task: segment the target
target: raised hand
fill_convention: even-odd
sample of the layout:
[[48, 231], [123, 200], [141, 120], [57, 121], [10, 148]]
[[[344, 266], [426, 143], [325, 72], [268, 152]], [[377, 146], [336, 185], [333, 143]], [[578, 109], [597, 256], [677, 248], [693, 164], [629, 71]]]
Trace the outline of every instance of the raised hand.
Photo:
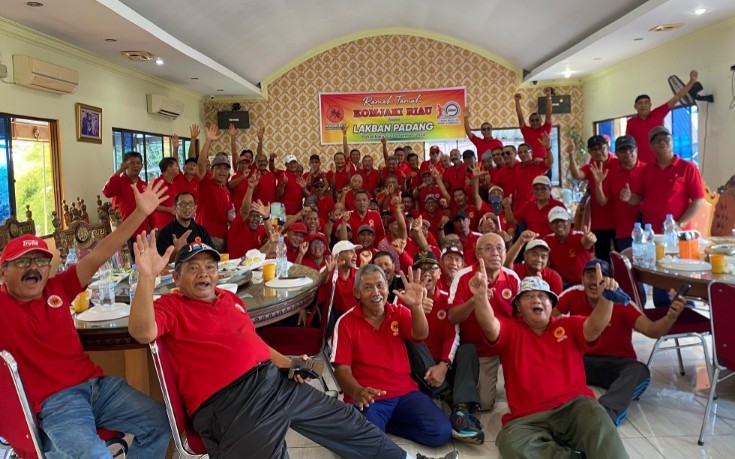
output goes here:
[[478, 270], [472, 278], [470, 279], [469, 286], [471, 293], [482, 300], [487, 302], [492, 296], [492, 291], [488, 287], [488, 280], [484, 260], [480, 258]]
[[260, 172], [256, 172], [252, 174], [247, 179], [249, 187], [253, 187], [254, 188], [257, 184], [260, 178]]
[[698, 71], [696, 70], [691, 70], [690, 73], [690, 83], [696, 82], [698, 79]]
[[273, 244], [277, 244], [280, 237], [281, 237], [281, 233], [279, 229], [277, 227], [273, 227], [270, 229], [269, 236], [269, 241]]
[[218, 132], [218, 128], [217, 125], [211, 125], [209, 126], [208, 126], [205, 133], [206, 137], [206, 141], [213, 142], [217, 140], [220, 136]]
[[[395, 290], [393, 291], [397, 298], [412, 309], [422, 308], [423, 301], [427, 294], [427, 290], [414, 277], [411, 266], [408, 269], [408, 276], [402, 270], [400, 274], [404, 287], [404, 291]], [[419, 269], [416, 272], [416, 277], [420, 278], [421, 274]]]
[[401, 238], [396, 238], [391, 242], [391, 246], [396, 250], [399, 255], [403, 253], [405, 249], [407, 241]]
[[551, 88], [547, 88], [549, 87], [543, 89], [543, 91], [544, 95], [547, 96], [547, 97], [552, 95]]
[[172, 151], [178, 151], [180, 143], [178, 134], [177, 136], [175, 133], [171, 135], [170, 139]]
[[395, 208], [401, 206], [401, 198], [398, 196], [393, 196], [390, 201], [391, 206], [392, 206]]
[[306, 180], [302, 177], [298, 177], [297, 180], [298, 185], [303, 189], [305, 189], [305, 191], [308, 187], [308, 184]]
[[198, 124], [195, 123], [190, 126], [190, 137], [192, 141], [196, 141], [194, 140], [199, 136], [200, 132], [200, 128], [199, 128]]
[[326, 269], [327, 272], [333, 272], [337, 265], [337, 260], [335, 256], [330, 254], [331, 255], [326, 255], [324, 258], [324, 265]]
[[360, 267], [364, 266], [368, 264], [372, 261], [372, 252], [369, 250], [362, 250], [359, 255], [360, 259]]
[[228, 127], [228, 131], [229, 135], [233, 138], [236, 137], [237, 133], [237, 129], [235, 128], [234, 124], [230, 123]]
[[537, 238], [539, 234], [529, 230], [525, 230], [520, 234], [519, 238], [525, 243]]
[[467, 105], [464, 110], [464, 116], [465, 118], [469, 118], [471, 115], [471, 111], [469, 107]]
[[551, 139], [549, 135], [546, 131], [542, 131], [542, 132], [539, 139], [541, 144], [548, 150], [551, 150]]
[[159, 255], [156, 246], [156, 231], [151, 232], [150, 236], [150, 240], [147, 240], [145, 231], [136, 237], [136, 241], [134, 244], [134, 252], [137, 269], [141, 277], [155, 278], [165, 268], [174, 249], [174, 246], [169, 246], [163, 255]]
[[626, 183], [625, 187], [621, 190], [619, 197], [620, 200], [624, 202], [629, 202], [631, 198], [632, 194], [631, 190], [630, 189], [629, 183]]
[[514, 98], [515, 102], [520, 102], [520, 101], [522, 97], [520, 93], [516, 93], [515, 95], [514, 93]]
[[[340, 125], [340, 128], [343, 134], [343, 135], [347, 135], [347, 130], [348, 126], [347, 123], [345, 123]], [[349, 154], [347, 153], [349, 152], [344, 152], [345, 155]]]
[[172, 235], [173, 241], [173, 245], [174, 249], [178, 252], [183, 246], [187, 244], [188, 240], [188, 237], [191, 235], [192, 231], [191, 229], [186, 231], [179, 237], [175, 237], [177, 236], [174, 234]]
[[387, 140], [386, 137], [381, 137], [381, 142], [384, 146], [385, 145], [387, 144]]
[[451, 219], [447, 216], [445, 215], [440, 219], [439, 224], [439, 226], [442, 227], [446, 225], [450, 220]]
[[598, 183], [602, 183], [608, 174], [609, 169], [603, 169], [603, 165], [599, 165], [593, 160], [590, 164], [590, 171], [592, 172], [594, 180]]
[[262, 142], [265, 132], [265, 127], [260, 127], [257, 131], [256, 135], [258, 140], [261, 142]]
[[442, 208], [446, 208], [449, 207], [446, 198], [443, 198], [443, 197], [439, 199], [439, 203]]
[[133, 190], [137, 209], [141, 210], [146, 216], [151, 214], [156, 208], [168, 198], [167, 191], [168, 187], [164, 185], [164, 181], [159, 181], [150, 183], [146, 186], [145, 191], [141, 194], [134, 184], [130, 185]]
[[483, 170], [482, 166], [479, 163], [474, 165], [471, 169], [471, 174], [473, 178], [478, 178], [488, 173], [487, 171]]
[[501, 202], [502, 206], [505, 208], [511, 207], [512, 203], [513, 195], [509, 195], [509, 196], [503, 198]]
[[594, 233], [592, 233], [589, 229], [587, 225], [583, 226], [583, 232], [582, 243], [587, 242], [589, 246], [590, 245], [596, 243], [597, 239]]
[[300, 254], [303, 256], [307, 254], [309, 248], [309, 244], [308, 242], [304, 242], [300, 244], [299, 249]]
[[251, 209], [254, 210], [263, 217], [265, 218], [269, 216], [271, 212], [271, 208], [270, 204], [268, 205], [264, 205], [259, 199], [257, 202], [251, 203]]
[[357, 408], [361, 411], [365, 408], [368, 408], [370, 404], [375, 402], [374, 397], [382, 396], [386, 394], [386, 391], [376, 389], [369, 387], [362, 387], [355, 395], [354, 397]]
[[347, 222], [350, 218], [353, 213], [353, 210], [347, 210], [342, 212], [342, 218], [344, 222]]
[[[614, 278], [603, 276], [601, 268], [601, 265], [597, 262], [595, 271], [596, 275], [596, 284], [599, 291], [606, 290], [615, 291], [618, 289], [618, 285]], [[606, 299], [602, 296], [600, 296], [600, 300], [611, 301]]]
[[433, 299], [427, 295], [423, 298], [421, 306], [423, 311], [426, 315], [430, 314], [433, 308], [434, 302], [433, 304]]

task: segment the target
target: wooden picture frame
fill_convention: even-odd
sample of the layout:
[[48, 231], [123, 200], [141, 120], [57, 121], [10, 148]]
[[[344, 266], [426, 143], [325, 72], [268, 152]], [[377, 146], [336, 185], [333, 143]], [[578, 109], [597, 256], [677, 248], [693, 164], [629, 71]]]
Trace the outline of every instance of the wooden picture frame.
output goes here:
[[80, 103], [76, 103], [76, 129], [78, 141], [102, 144], [102, 109], [100, 108]]

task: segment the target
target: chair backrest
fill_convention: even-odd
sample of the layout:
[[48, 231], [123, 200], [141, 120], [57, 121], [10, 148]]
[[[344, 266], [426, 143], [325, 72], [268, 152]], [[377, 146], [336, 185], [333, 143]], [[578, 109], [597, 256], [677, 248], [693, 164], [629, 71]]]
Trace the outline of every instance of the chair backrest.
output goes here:
[[18, 373], [16, 361], [9, 352], [2, 350], [0, 354], [0, 396], [0, 436], [8, 440], [16, 455], [24, 459], [31, 458], [43, 458], [39, 434], [34, 418], [29, 405]]
[[11, 239], [28, 234], [35, 235], [36, 233], [35, 223], [32, 217], [32, 212], [30, 209], [30, 205], [26, 205], [26, 221], [20, 221], [14, 216], [7, 218], [0, 226], [0, 249], [1, 251]]
[[612, 250], [610, 257], [613, 269], [614, 278], [625, 293], [631, 297], [639, 309], [644, 308], [644, 304], [642, 304], [636, 279], [629, 259], [621, 253]]
[[61, 219], [58, 218], [57, 212], [52, 210], [54, 231], [53, 235], [56, 246], [59, 251], [61, 263], [65, 263], [69, 249], [73, 247], [77, 249], [77, 255], [80, 259], [92, 250], [97, 243], [109, 234], [110, 230], [109, 221], [101, 221], [95, 224], [90, 224], [88, 216], [86, 213], [86, 207], [81, 199], [81, 205], [84, 210], [84, 215], [80, 213], [75, 213], [77, 219], [69, 222], [66, 229], [63, 229]]
[[181, 456], [197, 456], [207, 454], [202, 440], [192, 427], [178, 390], [173, 368], [163, 339], [157, 339], [149, 345], [160, 385], [176, 448]]
[[710, 236], [733, 236], [732, 230], [735, 229], [735, 187], [728, 187], [720, 195], [715, 206], [710, 231]]
[[713, 212], [713, 206], [710, 202], [705, 201], [689, 224], [691, 229], [699, 231], [700, 235], [704, 237], [710, 237], [710, 228]]
[[712, 338], [715, 360], [717, 364], [726, 367], [731, 370], [735, 370], [735, 333], [732, 332], [735, 327], [735, 309], [732, 305], [732, 299], [735, 298], [735, 285], [719, 281], [712, 281], [708, 288], [709, 292], [710, 314]]
[[590, 195], [589, 188], [584, 194], [577, 206], [573, 220], [573, 228], [579, 231], [585, 226], [589, 227], [591, 222]]

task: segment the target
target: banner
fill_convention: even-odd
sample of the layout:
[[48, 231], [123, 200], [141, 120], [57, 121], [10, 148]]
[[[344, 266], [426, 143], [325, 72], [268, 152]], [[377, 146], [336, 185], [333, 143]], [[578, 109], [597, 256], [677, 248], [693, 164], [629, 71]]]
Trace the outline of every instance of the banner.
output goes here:
[[347, 125], [348, 144], [380, 142], [383, 136], [389, 141], [433, 141], [465, 138], [462, 114], [465, 106], [465, 87], [394, 92], [350, 93], [319, 93], [321, 144], [342, 144], [342, 126]]

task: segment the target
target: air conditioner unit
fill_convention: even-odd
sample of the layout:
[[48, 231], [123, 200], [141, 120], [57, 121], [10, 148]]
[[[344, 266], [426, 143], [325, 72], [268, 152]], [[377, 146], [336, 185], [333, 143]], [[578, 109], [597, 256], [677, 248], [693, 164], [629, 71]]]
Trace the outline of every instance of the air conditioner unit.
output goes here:
[[172, 118], [176, 118], [183, 113], [185, 106], [184, 102], [161, 95], [151, 94], [147, 94], [147, 109], [148, 113], [161, 115]]
[[63, 67], [27, 56], [19, 55], [13, 55], [13, 67], [15, 84], [34, 89], [59, 94], [70, 94], [75, 92], [79, 82], [79, 72], [75, 70]]

